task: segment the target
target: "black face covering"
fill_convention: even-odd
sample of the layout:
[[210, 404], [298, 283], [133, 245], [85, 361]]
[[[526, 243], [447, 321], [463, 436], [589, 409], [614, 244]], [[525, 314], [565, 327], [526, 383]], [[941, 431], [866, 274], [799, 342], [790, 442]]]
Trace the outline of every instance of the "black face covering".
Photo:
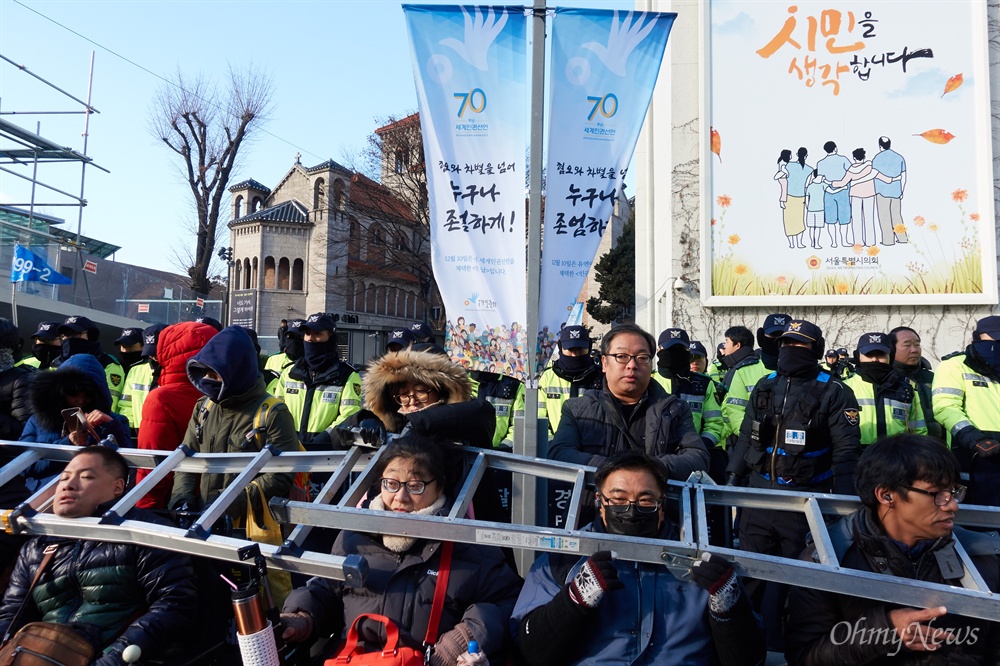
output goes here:
[[62, 353], [62, 358], [66, 359], [77, 354], [92, 354], [96, 352], [99, 347], [97, 343], [81, 338], [67, 338], [62, 341], [61, 351]]
[[142, 351], [136, 351], [134, 352], [120, 352], [116, 355], [125, 369], [127, 369], [139, 362], [142, 357]]
[[560, 355], [556, 362], [559, 368], [568, 374], [575, 375], [581, 374], [594, 366], [593, 360], [588, 353], [582, 356]]
[[290, 360], [295, 361], [302, 357], [304, 353], [304, 343], [303, 339], [296, 336], [287, 336], [285, 340], [284, 351]]
[[625, 512], [617, 513], [605, 505], [604, 510], [604, 521], [606, 530], [610, 534], [649, 538], [655, 538], [660, 532], [660, 515], [659, 511], [651, 513], [640, 513], [635, 504], [631, 504]]
[[777, 337], [773, 338], [766, 336], [763, 328], [759, 328], [756, 336], [758, 344], [763, 353], [776, 357], [778, 356], [780, 348], [780, 343]]
[[886, 363], [874, 362], [859, 362], [857, 365], [857, 372], [865, 379], [871, 381], [877, 384], [883, 383], [893, 371], [892, 366]]
[[316, 371], [324, 369], [332, 365], [338, 361], [338, 357], [335, 340], [332, 338], [325, 342], [304, 342], [304, 356], [306, 363], [310, 369]]
[[788, 345], [783, 345], [778, 351], [776, 370], [779, 375], [795, 377], [808, 374], [817, 368], [817, 361], [814, 353], [811, 348]]
[[48, 368], [53, 361], [60, 356], [62, 350], [61, 346], [57, 346], [37, 343], [33, 345], [32, 350], [33, 355], [40, 363], [40, 367], [44, 368]]
[[972, 343], [972, 346], [976, 352], [989, 367], [996, 373], [1000, 373], [1000, 341], [988, 340], [979, 340]]
[[657, 352], [658, 368], [672, 371], [677, 374], [682, 374], [687, 375], [690, 371], [690, 363], [691, 355], [688, 349], [680, 345], [676, 345], [667, 349], [662, 349]]

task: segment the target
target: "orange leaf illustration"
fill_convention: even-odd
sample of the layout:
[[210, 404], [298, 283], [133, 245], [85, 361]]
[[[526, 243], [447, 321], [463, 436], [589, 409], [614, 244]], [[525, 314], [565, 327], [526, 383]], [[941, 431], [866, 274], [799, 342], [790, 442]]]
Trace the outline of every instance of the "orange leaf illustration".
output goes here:
[[919, 134], [914, 134], [914, 136], [920, 136], [932, 143], [943, 145], [948, 143], [956, 137], [947, 131], [942, 129], [932, 129]]
[[719, 157], [720, 163], [722, 162], [721, 153], [721, 136], [715, 128], [711, 128], [710, 135], [710, 145], [711, 151]]
[[964, 82], [963, 74], [961, 73], [949, 78], [945, 85], [944, 90], [941, 97], [958, 89]]

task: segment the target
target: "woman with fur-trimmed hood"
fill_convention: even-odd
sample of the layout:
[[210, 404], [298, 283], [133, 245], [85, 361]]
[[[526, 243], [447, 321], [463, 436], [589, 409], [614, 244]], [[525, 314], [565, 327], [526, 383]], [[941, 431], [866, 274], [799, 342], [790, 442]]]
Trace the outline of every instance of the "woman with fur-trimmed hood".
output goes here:
[[366, 408], [376, 415], [389, 433], [401, 433], [408, 427], [418, 433], [482, 448], [491, 448], [495, 421], [495, 409], [485, 400], [472, 398], [472, 385], [464, 369], [453, 362], [445, 355], [431, 351], [415, 351], [411, 349], [388, 353], [372, 365], [364, 377], [362, 389]]
[[[411, 432], [435, 439], [445, 445], [461, 444], [482, 448], [491, 448], [495, 423], [495, 407], [484, 399], [472, 397], [472, 385], [464, 369], [450, 360], [439, 348], [431, 347], [426, 351], [405, 350], [388, 353], [372, 365], [363, 378], [365, 408], [375, 414], [391, 434]], [[474, 495], [473, 503], [477, 518], [509, 522], [509, 513], [502, 507], [499, 487], [507, 485], [488, 469]], [[453, 492], [460, 488], [470, 467], [465, 455], [448, 456], [451, 469], [449, 475], [456, 483]]]

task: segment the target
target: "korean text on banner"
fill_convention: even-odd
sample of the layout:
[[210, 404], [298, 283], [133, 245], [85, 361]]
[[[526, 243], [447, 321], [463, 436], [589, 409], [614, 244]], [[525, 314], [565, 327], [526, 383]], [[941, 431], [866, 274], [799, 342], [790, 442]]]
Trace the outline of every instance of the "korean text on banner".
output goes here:
[[521, 378], [525, 375], [524, 358], [526, 306], [525, 259], [526, 35], [523, 8], [404, 5], [420, 114], [429, 196], [433, 271], [447, 311], [446, 345], [452, 359], [470, 369], [489, 370]]
[[617, 198], [623, 194], [623, 183], [656, 82], [667, 40], [676, 14], [558, 8], [553, 22], [550, 70], [551, 87], [546, 182], [545, 225], [541, 287], [539, 362], [544, 363], [584, 284]]
[[40, 282], [48, 284], [72, 284], [72, 280], [50, 267], [42, 257], [23, 246], [16, 245], [14, 251], [11, 270], [11, 282]]

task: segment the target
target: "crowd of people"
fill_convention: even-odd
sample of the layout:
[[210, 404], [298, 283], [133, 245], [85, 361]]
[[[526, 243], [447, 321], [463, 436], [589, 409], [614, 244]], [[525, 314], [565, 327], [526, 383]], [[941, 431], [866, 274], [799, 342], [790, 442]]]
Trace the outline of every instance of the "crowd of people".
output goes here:
[[[852, 351], [827, 344], [819, 327], [809, 321], [774, 312], [756, 330], [734, 324], [710, 363], [706, 346], [676, 327], [654, 336], [633, 324], [617, 325], [596, 344], [585, 327], [568, 325], [558, 332], [557, 354], [538, 380], [538, 417], [547, 419], [550, 459], [594, 468], [592, 501], [573, 530], [646, 539], [675, 539], [678, 508], [667, 499], [667, 482], [701, 474], [721, 484], [860, 497], [862, 508], [830, 525], [830, 539], [842, 568], [956, 586], [967, 576], [960, 556], [966, 552], [991, 590], [1000, 592], [1000, 536], [955, 525], [961, 501], [1000, 507], [1000, 315], [979, 319], [966, 350], [946, 356], [934, 371], [922, 357], [919, 332], [907, 327], [861, 335]], [[387, 446], [362, 506], [372, 511], [447, 516], [472, 467], [460, 447], [509, 448], [515, 419], [525, 411], [524, 384], [502, 373], [469, 370], [450, 358], [424, 322], [390, 332], [384, 354], [360, 372], [338, 356], [334, 318], [320, 312], [282, 325], [280, 352], [264, 360], [254, 331], [210, 319], [122, 331], [111, 353], [101, 352], [98, 328], [84, 316], [38, 325], [29, 357], [18, 360], [21, 343], [16, 326], [0, 318], [0, 438], [79, 446], [69, 463], [40, 460], [0, 490], [4, 510], [52, 487], [52, 513], [67, 519], [99, 516], [150, 470], [132, 470], [116, 448], [171, 450], [182, 444], [197, 453], [248, 452], [270, 445], [283, 451], [340, 449], [356, 440]], [[627, 561], [609, 549], [586, 555], [542, 553], [522, 579], [501, 548], [399, 535], [315, 529], [305, 549], [365, 557], [369, 572], [360, 588], [325, 578], [271, 581], [281, 612], [280, 636], [303, 664], [335, 656], [350, 635], [356, 651], [381, 652], [392, 637], [436, 666], [495, 663], [760, 665], [770, 652], [784, 652], [789, 664], [1000, 664], [1000, 624], [951, 614], [946, 607], [910, 608], [873, 599], [745, 579], [730, 560], [707, 552], [680, 578], [664, 566]], [[0, 568], [5, 569], [0, 628], [5, 643], [34, 620], [64, 624], [84, 638], [95, 665], [125, 664], [132, 645], [155, 664], [226, 663], [225, 652], [198, 660], [191, 651], [227, 639], [211, 615], [204, 561], [134, 543], [115, 544], [62, 537], [1, 535]], [[763, 554], [820, 561], [803, 513], [745, 507], [735, 514], [718, 506], [708, 516], [711, 543]], [[234, 474], [179, 472], [157, 483], [125, 518], [160, 523], [202, 511], [234, 483]], [[245, 530], [275, 497], [312, 498], [325, 476], [264, 471], [236, 495], [216, 529]], [[483, 473], [467, 517], [489, 521], [510, 521], [510, 474], [490, 469]]]

